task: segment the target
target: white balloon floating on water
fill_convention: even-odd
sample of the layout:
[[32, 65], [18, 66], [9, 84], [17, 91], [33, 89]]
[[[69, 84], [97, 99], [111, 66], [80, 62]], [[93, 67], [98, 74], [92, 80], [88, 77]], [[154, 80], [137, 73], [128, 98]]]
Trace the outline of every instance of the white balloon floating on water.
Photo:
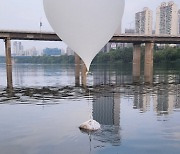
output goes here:
[[93, 59], [96, 55], [102, 48], [111, 38], [120, 25], [124, 9], [125, 0], [44, 0], [44, 9], [48, 20], [50, 24], [59, 37], [73, 50], [79, 55], [86, 65], [87, 69], [89, 70], [90, 65]]
[[101, 128], [100, 124], [96, 121], [92, 119], [89, 120], [81, 124], [79, 127], [81, 129], [89, 131], [95, 131]]

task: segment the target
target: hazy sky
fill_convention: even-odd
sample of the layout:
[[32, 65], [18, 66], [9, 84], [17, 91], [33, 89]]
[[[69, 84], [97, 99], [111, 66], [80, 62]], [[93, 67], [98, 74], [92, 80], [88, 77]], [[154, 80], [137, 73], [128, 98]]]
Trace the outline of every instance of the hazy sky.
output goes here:
[[[40, 30], [39, 25], [40, 20], [42, 21], [43, 25], [42, 30], [47, 31], [53, 31], [48, 22], [45, 16], [43, 9], [43, 0], [0, 0], [0, 30], [29, 30], [38, 31]], [[154, 15], [155, 17], [155, 11], [156, 9], [160, 4], [163, 0], [125, 0], [126, 4], [125, 9], [122, 25], [122, 31], [124, 31], [124, 28], [133, 28], [134, 26], [134, 17], [136, 12], [141, 11], [144, 7], [148, 7], [153, 10]], [[25, 49], [35, 46], [38, 50], [40, 50], [46, 47], [61, 47], [65, 48], [66, 47], [63, 43], [57, 42], [50, 42], [30, 41], [23, 41], [23, 45], [25, 46]], [[0, 55], [4, 54], [4, 44], [2, 40], [0, 40]], [[174, 1], [180, 8], [180, 0], [174, 0]], [[167, 0], [163, 1], [168, 2]]]

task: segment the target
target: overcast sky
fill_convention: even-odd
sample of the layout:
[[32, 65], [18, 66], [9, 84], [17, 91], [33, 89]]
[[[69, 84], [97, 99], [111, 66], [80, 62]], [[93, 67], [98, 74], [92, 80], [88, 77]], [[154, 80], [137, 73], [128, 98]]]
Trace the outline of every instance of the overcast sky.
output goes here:
[[[0, 30], [29, 30], [38, 31], [40, 30], [39, 25], [40, 20], [42, 21], [43, 25], [42, 30], [45, 31], [53, 31], [48, 22], [45, 16], [43, 8], [43, 0], [0, 0]], [[156, 9], [160, 4], [163, 0], [125, 0], [125, 2], [126, 2], [124, 15], [122, 23], [122, 31], [124, 31], [124, 28], [133, 28], [134, 26], [134, 17], [136, 12], [141, 11], [144, 7], [148, 7], [153, 10], [154, 16], [155, 18], [155, 11]], [[23, 45], [25, 46], [25, 49], [27, 49], [34, 46], [39, 50], [41, 50], [46, 47], [61, 47], [65, 48], [66, 47], [63, 43], [57, 42], [51, 42], [29, 41], [23, 41]], [[2, 40], [0, 40], [0, 55], [4, 55], [4, 45]], [[180, 8], [180, 0], [174, 0], [174, 1]], [[163, 1], [168, 2], [167, 0]]]

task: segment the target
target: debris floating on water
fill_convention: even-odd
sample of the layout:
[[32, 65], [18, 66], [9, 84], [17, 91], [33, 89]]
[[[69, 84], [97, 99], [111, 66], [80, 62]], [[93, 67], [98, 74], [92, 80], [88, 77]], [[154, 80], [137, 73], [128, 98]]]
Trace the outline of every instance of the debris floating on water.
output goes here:
[[84, 130], [95, 131], [100, 129], [101, 128], [100, 124], [96, 121], [92, 119], [89, 120], [83, 123], [79, 126], [79, 128]]

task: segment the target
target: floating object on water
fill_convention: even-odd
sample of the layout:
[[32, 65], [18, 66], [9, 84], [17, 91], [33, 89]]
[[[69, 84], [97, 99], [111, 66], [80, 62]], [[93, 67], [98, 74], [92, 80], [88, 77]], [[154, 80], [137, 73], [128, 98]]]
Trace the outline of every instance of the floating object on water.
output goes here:
[[79, 126], [80, 129], [90, 131], [95, 131], [100, 129], [101, 128], [100, 124], [96, 121], [92, 119], [89, 120], [83, 123]]
[[116, 30], [120, 27], [125, 5], [125, 0], [43, 0], [44, 4], [44, 8], [47, 18], [53, 29], [62, 40], [73, 50], [79, 55], [86, 65], [88, 70], [90, 66], [91, 62], [96, 55], [111, 38], [114, 34]]

